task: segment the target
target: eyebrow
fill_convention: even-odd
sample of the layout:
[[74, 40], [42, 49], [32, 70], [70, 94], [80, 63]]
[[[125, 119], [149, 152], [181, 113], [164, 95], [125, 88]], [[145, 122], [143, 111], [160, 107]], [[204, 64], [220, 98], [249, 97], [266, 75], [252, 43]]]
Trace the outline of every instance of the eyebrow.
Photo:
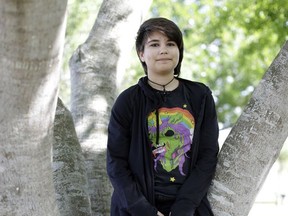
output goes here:
[[[158, 39], [153, 39], [149, 41], [149, 38], [146, 43], [147, 44], [157, 42], [161, 41]], [[167, 42], [172, 42], [177, 43], [175, 41], [168, 39]]]
[[159, 42], [161, 40], [155, 39], [153, 39], [149, 41], [149, 38], [146, 43], [146, 44], [155, 42]]

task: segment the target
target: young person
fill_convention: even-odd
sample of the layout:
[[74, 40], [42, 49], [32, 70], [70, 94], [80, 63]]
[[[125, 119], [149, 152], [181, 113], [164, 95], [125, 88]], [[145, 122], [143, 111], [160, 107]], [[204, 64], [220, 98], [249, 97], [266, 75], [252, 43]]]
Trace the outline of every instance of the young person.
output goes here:
[[183, 40], [181, 32], [175, 23], [165, 18], [153, 18], [146, 21], [141, 25], [136, 38], [136, 50], [143, 67], [146, 76], [140, 78], [139, 82], [121, 93], [118, 97], [112, 109], [110, 122], [108, 128], [107, 165], [107, 171], [114, 189], [111, 201], [111, 216], [212, 216], [213, 214], [206, 195], [214, 174], [217, 161], [218, 148], [218, 126], [214, 102], [209, 88], [202, 83], [189, 81], [179, 77], [183, 53]]

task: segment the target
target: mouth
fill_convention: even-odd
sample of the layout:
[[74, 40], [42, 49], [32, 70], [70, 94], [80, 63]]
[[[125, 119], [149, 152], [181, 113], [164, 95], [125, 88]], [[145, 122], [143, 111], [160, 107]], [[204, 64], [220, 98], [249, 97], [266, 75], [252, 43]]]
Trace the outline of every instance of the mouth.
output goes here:
[[171, 61], [173, 59], [167, 58], [163, 58], [161, 59], [157, 59], [157, 61]]

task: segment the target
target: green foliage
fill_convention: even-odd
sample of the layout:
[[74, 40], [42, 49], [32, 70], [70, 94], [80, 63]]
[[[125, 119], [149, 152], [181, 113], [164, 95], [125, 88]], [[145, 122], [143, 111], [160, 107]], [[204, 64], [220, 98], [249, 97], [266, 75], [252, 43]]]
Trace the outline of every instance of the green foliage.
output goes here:
[[287, 39], [288, 25], [288, 1], [276, 0], [245, 0], [241, 1], [231, 0], [173, 0], [169, 1], [163, 0], [154, 0], [151, 9], [151, 17], [161, 16], [169, 18], [176, 22], [183, 31], [185, 46], [184, 62], [182, 68], [182, 77], [206, 83], [212, 89], [215, 96], [219, 119], [224, 127], [233, 125], [239, 116], [243, 108], [247, 103], [252, 92]]
[[[181, 76], [188, 79], [204, 82], [212, 89], [215, 97], [219, 120], [225, 127], [231, 126], [235, 123], [258, 83], [287, 39], [288, 25], [288, 1], [278, 0], [208, 0], [154, 0], [148, 17], [164, 16], [171, 19], [177, 23], [183, 32], [185, 45], [185, 51]], [[101, 0], [92, 1], [88, 0], [69, 0], [64, 65], [64, 71], [68, 70], [67, 63], [76, 47], [85, 41], [96, 18]], [[136, 82], [144, 73], [134, 50], [131, 65], [127, 70], [120, 90], [125, 88]], [[61, 88], [67, 90], [65, 86]]]
[[98, 11], [102, 0], [97, 0], [92, 2], [91, 0], [68, 0], [68, 13], [66, 33], [65, 53], [68, 53], [65, 55], [66, 59], [64, 61], [64, 68], [67, 69], [69, 59], [78, 46], [86, 40], [93, 25], [97, 16]]

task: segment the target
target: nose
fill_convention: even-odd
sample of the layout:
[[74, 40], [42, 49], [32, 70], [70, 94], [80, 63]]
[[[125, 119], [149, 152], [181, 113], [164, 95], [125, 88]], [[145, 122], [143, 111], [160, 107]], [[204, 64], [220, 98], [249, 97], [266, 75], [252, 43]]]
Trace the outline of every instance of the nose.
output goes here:
[[161, 49], [160, 54], [168, 54], [168, 51], [166, 50], [162, 50]]
[[164, 46], [163, 46], [160, 51], [160, 54], [168, 54], [168, 51], [166, 47]]

